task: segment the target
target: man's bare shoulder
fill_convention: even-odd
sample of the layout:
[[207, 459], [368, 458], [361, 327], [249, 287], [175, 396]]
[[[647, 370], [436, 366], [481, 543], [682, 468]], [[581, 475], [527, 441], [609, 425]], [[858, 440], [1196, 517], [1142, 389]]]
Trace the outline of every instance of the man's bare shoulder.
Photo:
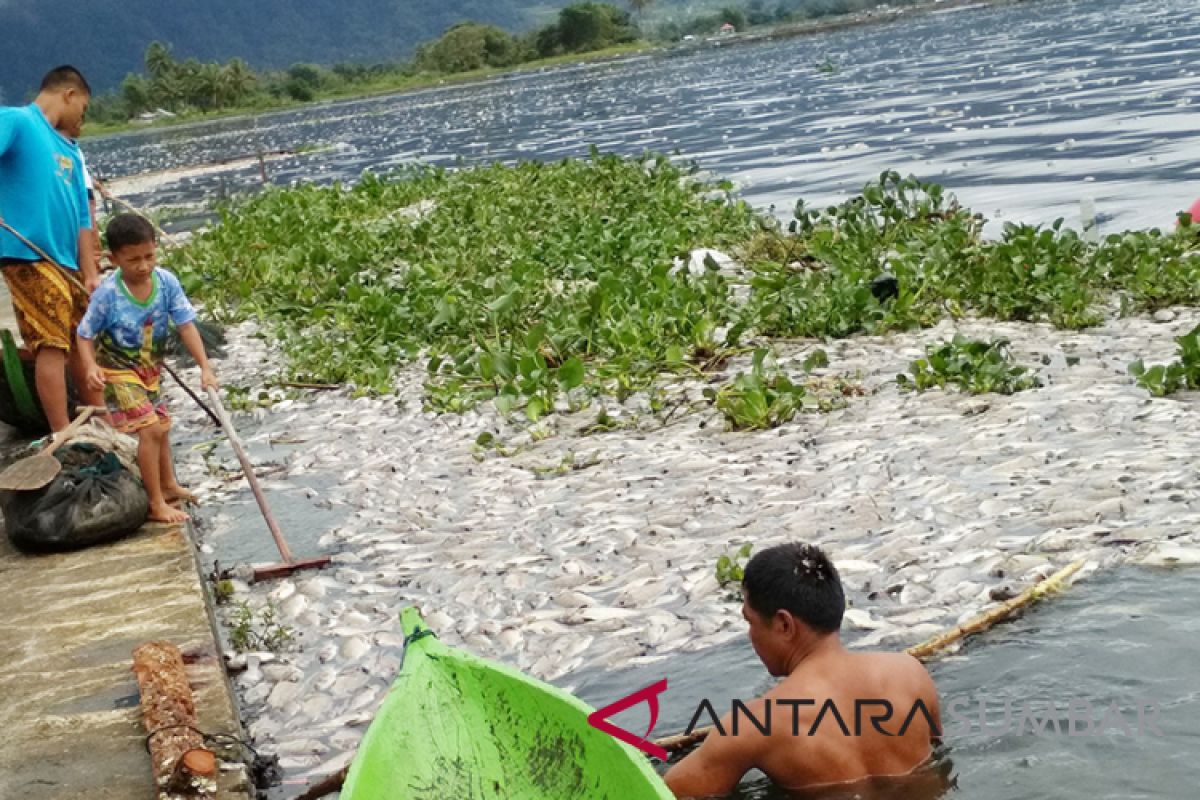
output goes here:
[[868, 651], [855, 654], [860, 666], [866, 666], [899, 675], [928, 676], [928, 672], [923, 663], [908, 653], [902, 652]]

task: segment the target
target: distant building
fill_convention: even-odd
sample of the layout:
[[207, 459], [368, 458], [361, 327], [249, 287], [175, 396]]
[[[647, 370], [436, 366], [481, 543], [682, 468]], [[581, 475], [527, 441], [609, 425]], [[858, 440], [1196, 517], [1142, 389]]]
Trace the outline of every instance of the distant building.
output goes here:
[[730, 23], [726, 22], [720, 27], [719, 32], [720, 35], [731, 35], [737, 32], [735, 26]]

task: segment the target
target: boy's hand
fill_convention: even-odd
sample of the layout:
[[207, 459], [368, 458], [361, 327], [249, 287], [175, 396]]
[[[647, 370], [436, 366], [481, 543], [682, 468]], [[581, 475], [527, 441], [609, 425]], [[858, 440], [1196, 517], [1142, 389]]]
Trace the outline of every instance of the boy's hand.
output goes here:
[[99, 365], [94, 365], [87, 368], [87, 382], [89, 387], [94, 390], [100, 391], [104, 388], [106, 381], [103, 370]]
[[215, 373], [209, 368], [203, 368], [201, 374], [201, 383], [202, 389], [206, 389], [211, 388], [215, 390], [219, 388], [219, 384]]

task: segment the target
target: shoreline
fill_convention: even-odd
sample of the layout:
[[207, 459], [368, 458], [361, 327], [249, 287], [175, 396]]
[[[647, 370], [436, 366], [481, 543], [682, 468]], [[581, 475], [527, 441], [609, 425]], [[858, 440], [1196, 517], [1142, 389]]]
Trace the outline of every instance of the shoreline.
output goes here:
[[415, 76], [407, 81], [396, 81], [393, 85], [347, 89], [326, 94], [309, 101], [283, 100], [260, 107], [246, 107], [226, 109], [182, 117], [177, 116], [146, 123], [130, 121], [112, 124], [98, 123], [95, 127], [105, 126], [98, 132], [89, 132], [86, 125], [82, 139], [99, 139], [104, 137], [185, 127], [238, 118], [264, 116], [307, 108], [455, 87], [483, 84], [498, 78], [566, 66], [618, 62], [656, 51], [656, 45], [640, 40], [630, 45], [622, 45], [598, 51], [547, 58], [506, 68], [489, 68], [467, 72], [434, 76]]
[[847, 29], [895, 22], [907, 17], [947, 11], [965, 11], [1033, 2], [1037, 0], [929, 0], [894, 8], [876, 9], [817, 20], [748, 29], [745, 33], [697, 38], [695, 42], [656, 43], [646, 40], [593, 52], [559, 56], [504, 68], [492, 68], [448, 75], [416, 77], [407, 82], [402, 81], [386, 86], [351, 88], [322, 96], [311, 101], [284, 100], [261, 107], [248, 107], [222, 110], [185, 117], [176, 117], [145, 123], [128, 122], [111, 124], [100, 123], [84, 129], [82, 140], [97, 140], [105, 137], [180, 128], [232, 119], [264, 116], [307, 108], [455, 87], [481, 85], [497, 79], [567, 66], [615, 64], [641, 56], [675, 57], [697, 53], [713, 48], [754, 44], [784, 39], [816, 35]]

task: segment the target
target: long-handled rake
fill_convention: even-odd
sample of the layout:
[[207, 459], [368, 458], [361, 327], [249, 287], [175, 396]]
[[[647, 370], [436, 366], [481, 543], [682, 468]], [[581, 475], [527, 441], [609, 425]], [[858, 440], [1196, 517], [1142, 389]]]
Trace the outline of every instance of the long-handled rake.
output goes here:
[[330, 557], [326, 556], [297, 560], [293, 556], [268, 505], [257, 479], [251, 463], [246, 455], [234, 428], [216, 390], [208, 386], [207, 393], [213, 409], [239, 461], [259, 507], [283, 559], [282, 563], [259, 565], [252, 565], [255, 581], [286, 576], [297, 570], [323, 567], [330, 563]]

